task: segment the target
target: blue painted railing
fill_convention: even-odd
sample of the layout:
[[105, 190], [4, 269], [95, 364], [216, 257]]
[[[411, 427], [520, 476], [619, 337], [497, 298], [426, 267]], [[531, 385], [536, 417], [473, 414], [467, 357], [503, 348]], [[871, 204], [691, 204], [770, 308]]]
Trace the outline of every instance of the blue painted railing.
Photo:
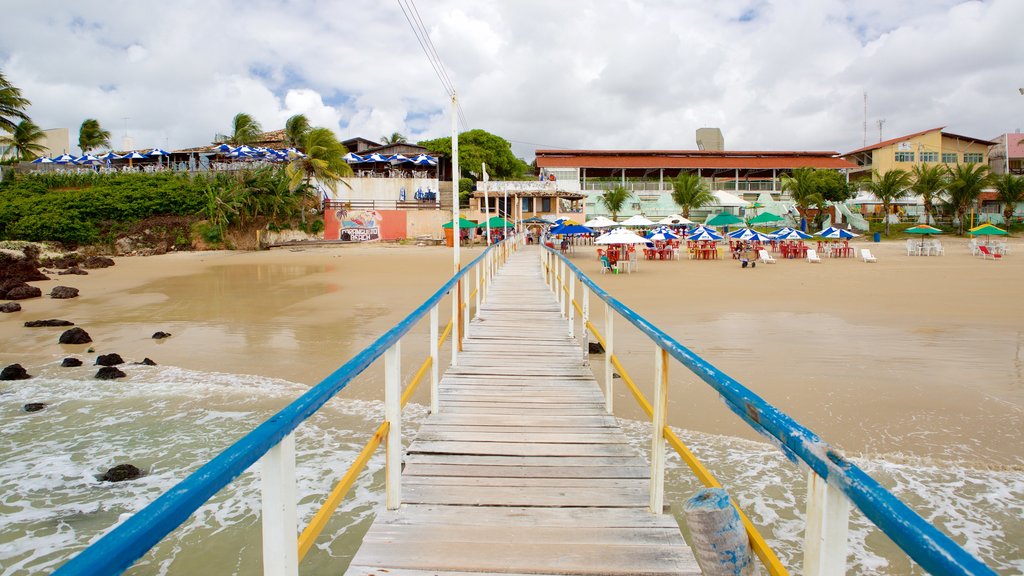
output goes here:
[[54, 574], [62, 576], [81, 575], [108, 575], [121, 573], [178, 526], [209, 499], [255, 463], [379, 358], [415, 326], [464, 276], [484, 259], [498, 244], [490, 247], [450, 279], [420, 306], [358, 354], [325, 378], [318, 384], [145, 507], [59, 568]]
[[719, 393], [730, 409], [757, 431], [775, 441], [789, 459], [802, 461], [819, 476], [840, 489], [859, 510], [901, 548], [911, 558], [934, 575], [996, 575], [994, 571], [964, 549], [948, 536], [924, 519], [857, 466], [845, 458], [814, 433], [684, 346], [650, 322], [610, 295], [565, 257], [553, 249], [545, 247], [547, 251], [563, 261], [591, 291], [633, 325]]

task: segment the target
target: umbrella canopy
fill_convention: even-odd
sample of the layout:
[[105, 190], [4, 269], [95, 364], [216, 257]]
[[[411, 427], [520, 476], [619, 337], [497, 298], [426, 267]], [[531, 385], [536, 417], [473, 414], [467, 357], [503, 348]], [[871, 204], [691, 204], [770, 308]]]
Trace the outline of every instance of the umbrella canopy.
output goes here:
[[359, 163], [365, 160], [360, 156], [349, 151], [343, 158], [346, 162], [351, 163]]
[[47, 157], [43, 156], [36, 159], [30, 162], [33, 164], [40, 164], [53, 163], [54, 161]]
[[374, 153], [364, 157], [364, 162], [387, 162], [389, 158], [385, 158], [385, 157], [378, 153]]
[[219, 153], [228, 153], [232, 150], [230, 146], [226, 143], [223, 143], [212, 149]]
[[805, 233], [799, 230], [793, 229], [788, 230], [790, 231], [783, 233], [773, 235], [778, 240], [804, 240], [812, 238], [811, 235]]
[[169, 153], [159, 148], [155, 148], [146, 154], [147, 157], [151, 157], [168, 156]]
[[719, 226], [725, 226], [744, 223], [744, 220], [734, 215], [727, 212], [722, 212], [706, 220], [706, 225]]
[[783, 219], [782, 217], [770, 212], [765, 212], [750, 219], [747, 224], [751, 225], [764, 224], [782, 221]]
[[672, 214], [658, 221], [657, 224], [668, 225], [686, 225], [694, 222], [680, 215], [676, 214]]
[[424, 166], [437, 166], [437, 159], [426, 155], [421, 154], [410, 160], [414, 164]]
[[499, 216], [493, 216], [484, 224], [489, 226], [492, 228], [499, 228], [514, 227], [513, 223]]
[[659, 241], [674, 240], [679, 238], [679, 236], [669, 231], [658, 231], [650, 233], [646, 236], [647, 239], [653, 241]]
[[699, 230], [687, 237], [688, 240], [693, 241], [719, 241], [723, 239], [723, 236], [707, 228], [700, 228]]
[[943, 234], [942, 230], [936, 228], [931, 226], [922, 224], [909, 228], [905, 230], [905, 233], [926, 235], [931, 234]]
[[413, 161], [405, 156], [401, 154], [395, 154], [386, 158], [387, 160], [394, 164], [403, 163], [408, 163]]
[[[472, 221], [460, 216], [459, 221], [459, 228], [475, 228], [478, 226], [477, 222]], [[454, 220], [449, 222], [442, 225], [442, 229], [443, 228], [449, 229], [454, 227]]]
[[587, 221], [582, 225], [592, 228], [603, 228], [615, 226], [618, 224], [615, 221], [603, 216], [599, 216]]
[[91, 155], [87, 154], [82, 156], [75, 159], [75, 163], [82, 164], [98, 164], [102, 162], [99, 159]]
[[648, 219], [642, 215], [635, 215], [620, 223], [623, 226], [649, 226], [654, 225], [654, 222]]
[[595, 240], [595, 244], [603, 245], [622, 244], [645, 244], [649, 241], [632, 231], [622, 228], [617, 228], [600, 236]]
[[133, 160], [136, 159], [145, 159], [146, 157], [136, 151], [132, 151], [127, 153], [120, 158], [125, 159]]
[[729, 237], [737, 240], [767, 242], [772, 239], [770, 236], [761, 232], [747, 228], [742, 228], [728, 234]]
[[530, 224], [551, 224], [551, 222], [542, 218], [537, 217], [533, 217], [527, 218], [520, 221], [521, 223]]
[[595, 230], [578, 224], [566, 224], [552, 229], [548, 233], [555, 235], [572, 235], [593, 234]]
[[990, 223], [985, 223], [969, 230], [969, 233], [973, 235], [1008, 235], [1007, 231], [1004, 230], [995, 226]]
[[107, 161], [118, 159], [122, 158], [113, 151], [108, 151], [107, 153], [102, 155], [98, 157], [100, 160]]
[[54, 162], [60, 164], [75, 163], [75, 158], [70, 155], [65, 153], [58, 157], [53, 159]]
[[816, 234], [819, 236], [828, 239], [842, 239], [844, 240], [853, 238], [859, 236], [859, 235], [846, 230], [833, 227], [830, 227]]

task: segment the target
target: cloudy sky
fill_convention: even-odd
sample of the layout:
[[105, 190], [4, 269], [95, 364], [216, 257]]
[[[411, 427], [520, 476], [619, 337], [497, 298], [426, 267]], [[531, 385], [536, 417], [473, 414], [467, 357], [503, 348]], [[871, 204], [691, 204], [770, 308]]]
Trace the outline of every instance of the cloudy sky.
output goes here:
[[[951, 132], [987, 139], [1024, 126], [1024, 42], [1019, 35], [1024, 18], [1023, 0], [715, 0], [522, 0], [420, 0], [416, 7], [449, 74], [458, 89], [468, 129], [481, 128], [512, 140], [515, 152], [529, 161], [535, 148], [695, 149], [695, 129], [705, 126], [721, 127], [729, 150], [853, 150], [863, 143], [864, 93], [868, 93], [868, 142], [878, 142], [880, 118], [885, 139], [945, 124]], [[267, 130], [281, 128], [286, 117], [300, 112], [344, 138], [359, 136], [375, 139], [398, 130], [412, 141], [451, 134], [448, 99], [396, 0], [371, 3], [284, 0], [64, 3], [4, 1], [7, 22], [0, 38], [0, 70], [33, 102], [29, 114], [42, 128], [69, 127], [74, 143], [83, 118], [98, 118], [119, 148], [126, 130], [138, 147], [184, 148], [209, 143], [215, 134], [227, 132], [236, 112], [250, 112]]]

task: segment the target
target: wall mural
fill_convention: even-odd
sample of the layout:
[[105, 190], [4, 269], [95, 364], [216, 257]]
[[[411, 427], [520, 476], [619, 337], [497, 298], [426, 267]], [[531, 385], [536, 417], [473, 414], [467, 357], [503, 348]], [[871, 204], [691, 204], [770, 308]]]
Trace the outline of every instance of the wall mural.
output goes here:
[[337, 210], [335, 214], [337, 219], [341, 224], [339, 239], [361, 242], [381, 239], [381, 226], [383, 222], [383, 217], [377, 210]]

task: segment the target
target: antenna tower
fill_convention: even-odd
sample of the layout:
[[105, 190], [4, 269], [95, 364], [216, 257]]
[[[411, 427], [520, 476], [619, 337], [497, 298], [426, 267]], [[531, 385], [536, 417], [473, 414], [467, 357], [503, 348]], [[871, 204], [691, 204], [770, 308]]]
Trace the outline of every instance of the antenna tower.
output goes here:
[[886, 121], [885, 119], [878, 119], [877, 122], [879, 133], [879, 142], [882, 142], [882, 132], [884, 125]]
[[863, 95], [864, 119], [863, 122], [863, 136], [862, 147], [866, 147], [867, 138], [868, 122], [868, 96], [866, 92]]

